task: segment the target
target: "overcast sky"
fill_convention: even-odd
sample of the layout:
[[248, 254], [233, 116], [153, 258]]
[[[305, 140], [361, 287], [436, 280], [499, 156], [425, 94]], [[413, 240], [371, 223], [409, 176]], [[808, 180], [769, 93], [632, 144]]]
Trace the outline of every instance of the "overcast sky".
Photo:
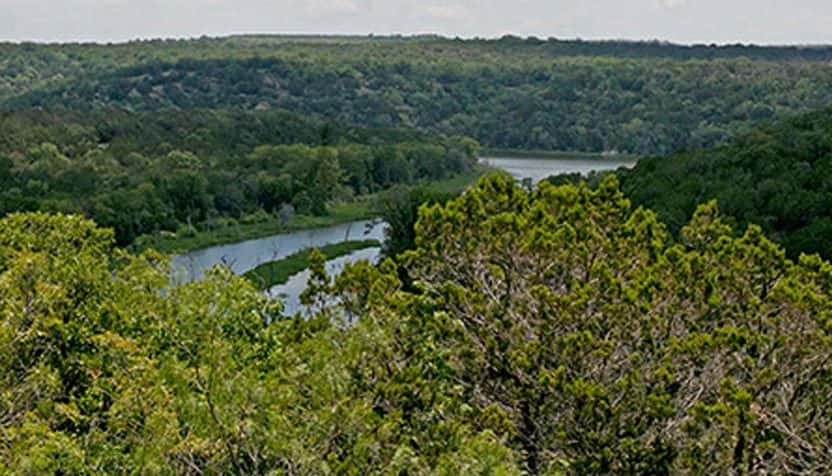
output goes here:
[[658, 39], [684, 43], [699, 43], [832, 44], [832, 0], [387, 0], [0, 0], [0, 40], [71, 41], [120, 41], [137, 38], [215, 36], [237, 33], [333, 33], [346, 34], [435, 33], [451, 36], [495, 37], [510, 33], [525, 36], [597, 39]]

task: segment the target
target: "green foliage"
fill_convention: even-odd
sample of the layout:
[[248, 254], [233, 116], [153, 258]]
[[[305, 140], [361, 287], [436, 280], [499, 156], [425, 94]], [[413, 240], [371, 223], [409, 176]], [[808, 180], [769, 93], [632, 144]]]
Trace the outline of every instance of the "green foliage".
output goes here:
[[[505, 176], [489, 177], [457, 198], [431, 188], [402, 186], [474, 173], [478, 144], [454, 134], [468, 134], [491, 146], [652, 153], [709, 146], [770, 117], [830, 103], [829, 48], [681, 47], [661, 44], [562, 42], [507, 37], [497, 41], [243, 37], [114, 45], [0, 45], [0, 214], [0, 270], [0, 470], [23, 474], [662, 474], [821, 473], [832, 467], [832, 288], [832, 266], [816, 254], [793, 261], [763, 233], [785, 244], [792, 257], [805, 250], [829, 256], [832, 112], [817, 113], [754, 130], [722, 148], [644, 160], [622, 179], [626, 196], [657, 211], [633, 208], [612, 177], [591, 176], [592, 188], [571, 176], [527, 191]], [[355, 263], [334, 279], [326, 273], [326, 259], [357, 245], [347, 244], [298, 256], [254, 273], [271, 278], [291, 268], [310, 267], [312, 278], [302, 300], [313, 312], [309, 319], [282, 317], [280, 305], [261, 296], [253, 283], [216, 268], [204, 282], [174, 287], [164, 258], [152, 251], [134, 257], [117, 248], [145, 234], [165, 230], [194, 245], [367, 212], [367, 195], [390, 188], [378, 201], [391, 230], [384, 264]], [[386, 128], [364, 129], [323, 120], [319, 114], [341, 122]], [[388, 127], [411, 127], [445, 135], [431, 135]]]
[[0, 115], [0, 214], [19, 211], [46, 211], [84, 214], [104, 226], [114, 228], [118, 245], [131, 245], [139, 236], [163, 231], [176, 232], [180, 239], [194, 238], [218, 228], [217, 224], [239, 219], [244, 225], [268, 221], [289, 206], [304, 216], [325, 217], [338, 206], [397, 184], [445, 179], [472, 171], [476, 160], [476, 144], [465, 138], [432, 136], [396, 130], [368, 130], [330, 124], [316, 118], [301, 118], [283, 112], [198, 111], [181, 112], [135, 113], [112, 111], [85, 114], [67, 113], [25, 112]]
[[[596, 188], [544, 185], [531, 195], [503, 177], [490, 178], [449, 204], [423, 209], [417, 228], [416, 249], [403, 255], [403, 264], [419, 290], [390, 292], [397, 282], [398, 269], [371, 278], [360, 264], [336, 279], [335, 293], [342, 292], [345, 313], [362, 315], [350, 332], [369, 335], [357, 379], [383, 413], [403, 420], [397, 431], [407, 433], [407, 447], [391, 445], [394, 462], [430, 468], [453, 441], [463, 426], [493, 433], [510, 452], [505, 458], [531, 474], [659, 474], [678, 473], [717, 474], [820, 470], [830, 464], [826, 443], [832, 434], [832, 412], [826, 399], [830, 376], [829, 265], [814, 257], [792, 262], [754, 226], [736, 238], [712, 205], [702, 206], [674, 245], [652, 212], [632, 208], [609, 176]], [[353, 283], [366, 283], [358, 293]]]
[[[319, 114], [344, 122], [376, 127], [415, 127], [440, 133], [467, 135], [490, 147], [600, 152], [663, 153], [718, 144], [754, 123], [776, 116], [829, 105], [832, 74], [827, 64], [832, 56], [829, 48], [726, 46], [681, 46], [652, 43], [560, 41], [506, 37], [499, 40], [463, 40], [432, 37], [399, 38], [237, 37], [222, 39], [138, 42], [116, 45], [0, 45], [4, 66], [0, 79], [0, 110], [24, 110], [33, 108], [85, 110], [115, 107], [131, 110], [149, 110], [236, 107], [249, 111], [279, 108], [305, 114]], [[319, 133], [323, 145], [329, 145], [326, 128]]]
[[[290, 277], [310, 267], [310, 256], [311, 250], [303, 250], [281, 259], [263, 264], [244, 274], [258, 289], [264, 290], [287, 282]], [[368, 248], [380, 247], [381, 243], [376, 240], [367, 240], [363, 241], [347, 241], [324, 246], [318, 250], [327, 261], [350, 254], [356, 251]]]
[[440, 203], [444, 203], [453, 198], [454, 194], [434, 189], [424, 186], [414, 187], [396, 187], [386, 192], [380, 197], [378, 207], [382, 218], [389, 226], [385, 232], [384, 254], [389, 257], [395, 257], [401, 253], [415, 246], [415, 225], [417, 221], [420, 207]]
[[477, 165], [471, 173], [440, 181], [434, 181], [424, 185], [406, 186], [396, 186], [386, 191], [379, 193], [375, 200], [374, 208], [378, 211], [378, 215], [388, 226], [385, 232], [385, 236], [383, 252], [384, 256], [393, 258], [405, 251], [411, 249], [415, 246], [415, 227], [419, 214], [419, 209], [423, 206], [446, 202], [462, 193], [469, 187], [476, 183], [481, 177], [490, 173], [495, 173], [493, 168]]
[[[46, 474], [331, 474], [712, 474], [822, 472], [831, 465], [832, 413], [828, 396], [832, 390], [832, 265], [813, 255], [794, 263], [754, 225], [737, 238], [712, 203], [701, 206], [674, 243], [653, 212], [631, 206], [610, 176], [596, 187], [544, 184], [531, 194], [500, 174], [484, 179], [457, 199], [421, 209], [413, 249], [378, 266], [359, 261], [334, 278], [326, 275], [324, 254], [313, 252], [309, 258], [313, 276], [302, 300], [316, 311], [310, 318], [280, 318], [280, 306], [258, 295], [251, 283], [218, 267], [203, 282], [173, 287], [164, 259], [152, 252], [133, 257], [113, 247], [113, 233], [76, 216], [14, 213], [0, 223], [0, 468], [14, 472]], [[414, 281], [408, 287], [399, 279], [402, 269]]]
[[242, 397], [252, 375], [246, 368], [261, 345], [267, 344], [265, 321], [280, 310], [257, 296], [243, 281], [220, 271], [199, 285], [160, 292], [167, 284], [167, 266], [155, 253], [132, 258], [112, 248], [113, 234], [77, 217], [35, 214], [9, 216], [0, 223], [0, 315], [3, 319], [0, 395], [4, 431], [0, 445], [1, 466], [21, 474], [90, 474], [136, 472], [147, 473], [189, 472], [196, 464], [204, 469], [236, 468], [237, 473], [253, 468], [241, 440], [247, 419], [244, 415], [256, 395]]
[[828, 239], [832, 224], [832, 114], [832, 109], [799, 116], [761, 127], [746, 135], [741, 136], [728, 146], [678, 154], [667, 157], [642, 158], [633, 170], [622, 174], [623, 191], [637, 204], [652, 208], [674, 233], [679, 231], [698, 204], [713, 199], [717, 200], [723, 212], [741, 226], [751, 223], [761, 226], [769, 237], [783, 244], [790, 256], [796, 257], [803, 253], [819, 253], [826, 258], [832, 257], [832, 242]]

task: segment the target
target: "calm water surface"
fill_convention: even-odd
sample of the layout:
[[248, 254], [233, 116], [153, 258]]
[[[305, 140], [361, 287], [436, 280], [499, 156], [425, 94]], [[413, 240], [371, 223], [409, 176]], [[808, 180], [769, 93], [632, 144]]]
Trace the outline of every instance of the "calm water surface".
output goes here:
[[506, 171], [518, 180], [530, 179], [536, 184], [553, 175], [578, 173], [585, 174], [595, 171], [605, 171], [616, 170], [622, 167], [629, 168], [633, 167], [637, 161], [630, 159], [609, 159], [599, 158], [595, 159], [573, 158], [558, 159], [542, 158], [515, 158], [485, 157], [480, 159], [480, 163]]
[[[184, 283], [202, 279], [206, 271], [216, 265], [226, 265], [235, 273], [242, 274], [264, 263], [281, 259], [301, 250], [346, 241], [375, 239], [383, 242], [386, 224], [375, 221], [359, 221], [330, 227], [293, 232], [260, 239], [209, 248], [173, 257], [172, 262], [175, 283]], [[615, 170], [622, 167], [633, 167], [635, 160], [609, 159], [552, 159], [487, 157], [480, 159], [480, 163], [504, 170], [519, 180], [531, 179], [535, 184], [553, 175], [577, 173], [584, 174], [594, 171]], [[309, 275], [307, 270], [291, 277], [287, 283], [268, 290], [265, 294], [283, 300], [287, 315], [303, 310], [298, 298], [306, 286]], [[327, 262], [327, 271], [333, 276], [339, 274], [345, 264], [364, 259], [375, 262], [380, 256], [380, 248], [367, 248]]]
[[324, 228], [305, 230], [272, 236], [267, 238], [251, 240], [233, 244], [208, 248], [173, 257], [172, 264], [175, 283], [185, 283], [202, 279], [207, 270], [217, 265], [227, 265], [235, 274], [242, 274], [268, 262], [279, 260], [302, 250], [345, 241], [364, 240], [374, 240], [383, 241], [386, 224], [375, 221], [358, 221]]
[[[311, 273], [308, 269], [293, 276], [284, 284], [273, 287], [266, 292], [268, 296], [274, 299], [281, 299], [284, 305], [284, 314], [289, 315], [293, 315], [299, 311], [303, 312], [304, 308], [300, 302], [300, 295], [306, 288]], [[381, 254], [381, 248], [368, 248], [353, 252], [352, 254], [347, 255], [328, 261], [326, 265], [327, 273], [331, 276], [336, 276], [340, 274], [346, 264], [362, 260], [367, 260], [374, 263], [378, 261]]]

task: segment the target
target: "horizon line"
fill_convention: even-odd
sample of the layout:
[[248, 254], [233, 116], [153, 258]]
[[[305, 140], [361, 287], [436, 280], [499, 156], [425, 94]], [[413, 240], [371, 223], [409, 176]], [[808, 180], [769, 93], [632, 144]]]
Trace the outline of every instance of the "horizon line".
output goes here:
[[758, 48], [795, 48], [799, 49], [832, 48], [832, 43], [761, 43], [737, 41], [733, 42], [681, 42], [657, 38], [589, 38], [507, 34], [491, 36], [474, 35], [470, 36], [459, 35], [453, 36], [437, 33], [423, 32], [401, 33], [353, 33], [277, 32], [233, 32], [213, 35], [208, 34], [175, 36], [149, 36], [118, 40], [82, 40], [0, 39], [0, 44], [24, 45], [31, 44], [47, 46], [111, 46], [158, 42], [181, 42], [215, 40], [227, 40], [237, 38], [275, 38], [298, 39], [353, 39], [396, 40], [400, 41], [425, 39], [455, 41], [472, 41], [492, 42], [509, 40], [576, 43], [600, 43], [655, 44], [666, 47], [697, 48], [729, 48], [733, 47]]

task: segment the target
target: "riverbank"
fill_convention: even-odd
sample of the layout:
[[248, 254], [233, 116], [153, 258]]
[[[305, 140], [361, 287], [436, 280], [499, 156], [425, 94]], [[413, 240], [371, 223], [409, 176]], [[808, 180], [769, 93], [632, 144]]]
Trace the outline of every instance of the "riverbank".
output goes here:
[[[265, 263], [243, 275], [248, 279], [261, 291], [276, 286], [284, 284], [294, 275], [307, 269], [310, 265], [309, 257], [312, 249], [308, 248], [276, 261]], [[341, 257], [363, 249], [380, 247], [381, 243], [376, 240], [366, 240], [362, 241], [349, 241], [329, 245], [318, 248], [327, 261]]]
[[274, 235], [309, 229], [322, 228], [350, 222], [370, 219], [376, 216], [375, 204], [368, 199], [345, 204], [341, 204], [331, 207], [329, 214], [325, 216], [317, 216], [297, 215], [288, 223], [282, 223], [276, 219], [258, 223], [246, 224], [240, 224], [208, 231], [198, 231], [190, 236], [167, 235], [157, 234], [141, 237], [137, 250], [153, 249], [166, 254], [175, 254], [191, 252], [215, 246], [262, 238]]
[[523, 158], [546, 159], [556, 159], [560, 160], [571, 159], [576, 159], [617, 160], [624, 160], [637, 159], [638, 155], [615, 153], [600, 153], [586, 152], [564, 151], [530, 150], [491, 148], [483, 148], [480, 154], [481, 159], [498, 158]]
[[[317, 216], [297, 215], [287, 223], [282, 223], [276, 219], [250, 224], [239, 224], [207, 231], [197, 231], [189, 235], [181, 236], [173, 233], [167, 234], [158, 233], [141, 237], [133, 248], [138, 251], [152, 249], [167, 254], [178, 254], [191, 252], [211, 247], [268, 237], [274, 235], [309, 229], [322, 228], [357, 221], [368, 220], [378, 217], [377, 202], [382, 192], [361, 197], [351, 202], [333, 205], [326, 216]], [[495, 170], [485, 166], [479, 166], [469, 174], [462, 174], [445, 180], [425, 183], [429, 187], [438, 191], [453, 193], [460, 192], [478, 180], [482, 176]]]

